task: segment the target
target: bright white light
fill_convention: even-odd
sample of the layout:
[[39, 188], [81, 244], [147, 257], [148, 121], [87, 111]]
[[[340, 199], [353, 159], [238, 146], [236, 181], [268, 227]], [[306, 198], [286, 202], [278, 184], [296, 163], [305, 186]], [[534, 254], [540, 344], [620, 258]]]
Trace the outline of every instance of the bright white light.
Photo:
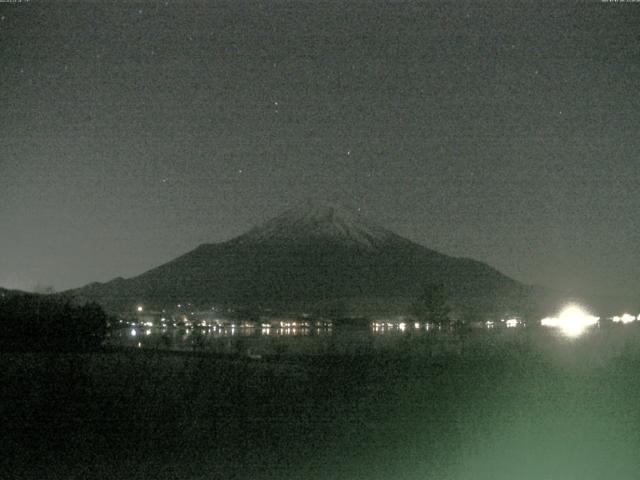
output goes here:
[[130, 333], [132, 337], [133, 336], [136, 336], [137, 334], [136, 330], [135, 329], [131, 329]]
[[518, 320], [516, 319], [510, 319], [506, 320], [506, 326], [509, 328], [513, 328], [518, 326]]
[[615, 316], [612, 318], [613, 322], [617, 323], [621, 323], [625, 324], [630, 323], [636, 320], [636, 317], [633, 316], [629, 314], [626, 313], [621, 316]]
[[398, 326], [401, 331], [405, 331], [406, 327], [406, 324], [403, 322], [398, 325]]
[[150, 335], [151, 333], [151, 329], [147, 329], [145, 332], [146, 335]]
[[138, 307], [137, 305], [137, 310], [138, 312], [142, 312], [143, 311], [143, 307], [139, 305]]
[[487, 328], [493, 328], [494, 326], [494, 322], [492, 321], [486, 321], [485, 324]]
[[563, 310], [558, 317], [548, 317], [541, 320], [541, 325], [549, 327], [555, 327], [560, 328], [565, 335], [571, 337], [576, 337], [582, 334], [589, 327], [597, 324], [599, 317], [592, 316], [576, 305], [571, 305]]
[[632, 316], [632, 315], [625, 313], [622, 317], [622, 322], [625, 323], [630, 323], [636, 320], [636, 317]]
[[541, 320], [541, 324], [542, 326], [551, 327], [559, 327], [560, 323], [558, 317], [546, 317]]

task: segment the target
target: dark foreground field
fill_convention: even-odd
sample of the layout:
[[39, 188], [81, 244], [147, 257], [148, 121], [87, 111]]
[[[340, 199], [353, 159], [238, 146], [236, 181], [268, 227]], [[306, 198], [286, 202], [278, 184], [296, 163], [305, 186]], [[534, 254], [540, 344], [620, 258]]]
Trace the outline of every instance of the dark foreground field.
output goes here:
[[66, 479], [111, 478], [134, 479], [481, 479], [563, 479], [638, 479], [640, 475], [640, 343], [636, 329], [602, 331], [583, 339], [568, 341], [539, 332], [475, 334], [457, 340], [446, 349], [435, 348], [435, 340], [409, 339], [393, 351], [261, 361], [145, 351], [125, 351], [90, 354], [0, 354], [1, 461], [0, 478]]

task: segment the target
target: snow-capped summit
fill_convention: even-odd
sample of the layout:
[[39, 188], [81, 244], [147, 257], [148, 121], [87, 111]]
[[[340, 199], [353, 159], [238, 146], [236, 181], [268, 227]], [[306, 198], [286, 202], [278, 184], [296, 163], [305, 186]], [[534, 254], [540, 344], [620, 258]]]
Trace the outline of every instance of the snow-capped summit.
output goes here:
[[292, 208], [275, 218], [237, 238], [236, 241], [246, 244], [273, 242], [288, 243], [292, 242], [305, 243], [316, 241], [327, 241], [370, 248], [380, 247], [393, 241], [402, 240], [399, 236], [369, 221], [359, 214], [341, 206], [335, 204], [308, 201]]

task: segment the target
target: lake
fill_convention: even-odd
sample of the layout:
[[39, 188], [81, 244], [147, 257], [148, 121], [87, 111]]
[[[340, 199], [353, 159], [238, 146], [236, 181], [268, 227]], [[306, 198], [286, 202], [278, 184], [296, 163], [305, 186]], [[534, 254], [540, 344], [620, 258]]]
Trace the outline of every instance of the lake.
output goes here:
[[[635, 324], [618, 327], [591, 330], [579, 337], [566, 337], [553, 330], [539, 328], [479, 330], [455, 335], [439, 332], [391, 331], [381, 334], [369, 329], [334, 330], [303, 335], [219, 334], [205, 339], [204, 353], [189, 351], [189, 334], [178, 329], [171, 333], [176, 351], [153, 345], [161, 331], [112, 338], [133, 347], [92, 354], [0, 354], [0, 379], [2, 383], [3, 443], [2, 476], [7, 478], [238, 479], [279, 479], [350, 480], [354, 479], [565, 480], [636, 479], [640, 470], [640, 331]], [[287, 343], [294, 353], [304, 346], [309, 355], [281, 355], [253, 359], [245, 355], [206, 355], [235, 340], [250, 342], [240, 347]]]
[[[452, 340], [457, 339], [459, 335], [453, 335], [431, 324], [421, 323], [399, 323], [373, 322], [368, 326], [312, 326], [250, 327], [244, 326], [186, 327], [129, 326], [111, 331], [107, 340], [108, 346], [160, 350], [208, 352], [219, 354], [236, 354], [252, 357], [281, 355], [313, 355], [375, 352], [406, 347], [417, 342], [428, 343], [440, 349], [444, 346], [452, 347]], [[498, 336], [504, 332], [500, 329], [492, 329], [492, 336]]]

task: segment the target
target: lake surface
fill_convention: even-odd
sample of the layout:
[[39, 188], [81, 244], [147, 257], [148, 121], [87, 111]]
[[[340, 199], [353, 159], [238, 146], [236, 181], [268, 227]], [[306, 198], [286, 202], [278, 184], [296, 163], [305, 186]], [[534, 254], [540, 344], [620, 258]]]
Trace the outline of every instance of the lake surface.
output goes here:
[[[421, 340], [445, 345], [450, 335], [433, 325], [424, 323], [400, 324], [376, 322], [368, 326], [278, 327], [244, 327], [240, 326], [200, 327], [164, 327], [148, 326], [119, 328], [111, 331], [106, 344], [111, 346], [158, 350], [191, 351], [236, 354], [252, 356], [338, 354], [372, 352], [404, 347], [409, 343]], [[499, 329], [493, 329], [492, 333], [496, 335]]]
[[[640, 472], [640, 330], [636, 324], [591, 330], [578, 337], [567, 337], [549, 328], [500, 328], [456, 334], [422, 330], [335, 329], [298, 335], [227, 332], [206, 336], [203, 351], [241, 347], [241, 352], [288, 345], [292, 352], [315, 353], [301, 356], [264, 357], [175, 354], [161, 343], [163, 331], [126, 332], [110, 341], [133, 347], [96, 354], [0, 354], [0, 373], [5, 451], [0, 468], [1, 478], [235, 479], [383, 480], [387, 479], [518, 480], [560, 479], [565, 480], [636, 480]], [[170, 331], [174, 349], [190, 350], [192, 332], [177, 329]]]
[[587, 329], [578, 337], [566, 335], [559, 329], [537, 326], [519, 326], [512, 328], [502, 325], [460, 331], [440, 328], [426, 323], [397, 324], [376, 322], [368, 326], [292, 327], [253, 328], [249, 327], [150, 327], [144, 326], [120, 328], [111, 331], [106, 342], [107, 346], [152, 350], [229, 354], [257, 359], [277, 356], [367, 354], [398, 352], [411, 355], [436, 357], [446, 355], [460, 355], [467, 351], [499, 348], [504, 345], [524, 343], [547, 356], [556, 358], [575, 353], [575, 345], [590, 344], [593, 355], [584, 361], [603, 361], [639, 344], [640, 324], [598, 326]]

